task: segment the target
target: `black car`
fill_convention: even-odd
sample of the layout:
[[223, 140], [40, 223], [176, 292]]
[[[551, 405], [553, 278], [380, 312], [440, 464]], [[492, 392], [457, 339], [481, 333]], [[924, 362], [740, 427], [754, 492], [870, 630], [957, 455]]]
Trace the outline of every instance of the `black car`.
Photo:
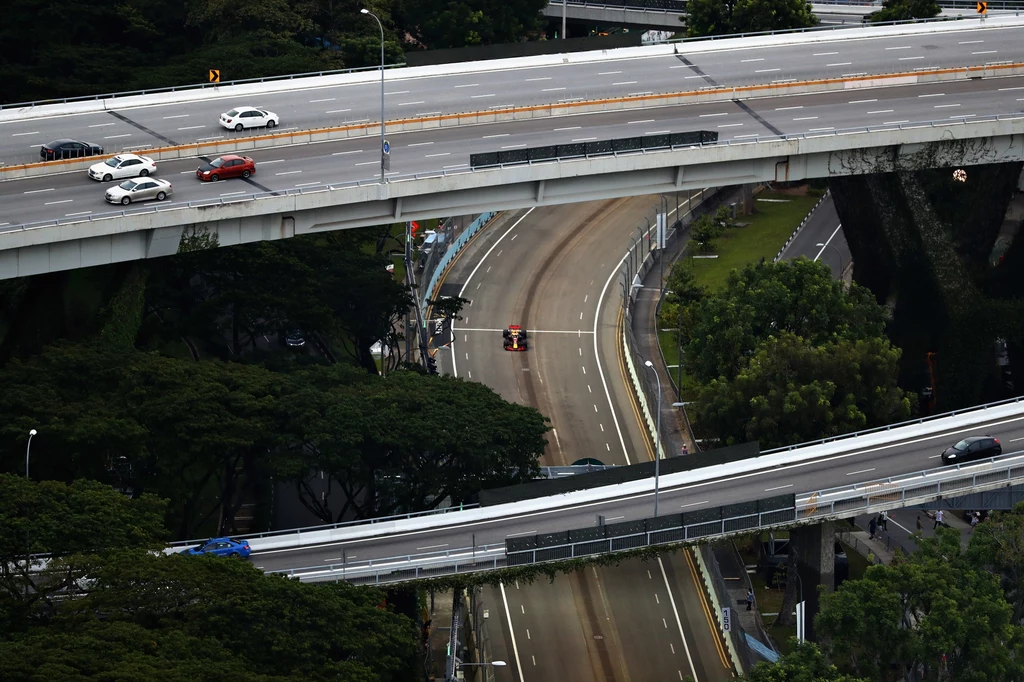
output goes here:
[[289, 348], [301, 348], [305, 346], [306, 342], [303, 333], [299, 330], [291, 330], [285, 333], [284, 338], [285, 345]]
[[77, 158], [97, 155], [101, 155], [105, 152], [101, 146], [93, 144], [70, 139], [60, 139], [48, 143], [41, 146], [40, 153], [41, 159], [48, 160]]
[[944, 464], [954, 464], [979, 459], [983, 459], [1002, 455], [1002, 449], [998, 440], [990, 436], [975, 436], [966, 438], [945, 450], [941, 455], [941, 459]]

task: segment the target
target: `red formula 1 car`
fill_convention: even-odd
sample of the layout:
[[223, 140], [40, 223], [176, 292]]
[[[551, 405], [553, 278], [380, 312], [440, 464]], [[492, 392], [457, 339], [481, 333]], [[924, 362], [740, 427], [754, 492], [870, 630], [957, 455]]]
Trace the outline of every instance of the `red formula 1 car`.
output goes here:
[[506, 351], [526, 351], [528, 347], [527, 336], [527, 332], [518, 325], [510, 325], [507, 329], [503, 331], [503, 346]]

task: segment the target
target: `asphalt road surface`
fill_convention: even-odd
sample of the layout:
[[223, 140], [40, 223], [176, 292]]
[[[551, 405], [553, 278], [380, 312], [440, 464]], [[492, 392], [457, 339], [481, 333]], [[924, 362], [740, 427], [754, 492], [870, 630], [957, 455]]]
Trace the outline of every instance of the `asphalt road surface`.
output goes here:
[[[961, 30], [883, 38], [838, 39], [843, 34], [861, 35], [862, 29], [823, 34], [819, 43], [709, 51], [709, 43], [692, 43], [680, 47], [681, 55], [624, 59], [531, 68], [510, 68], [496, 64], [493, 71], [470, 74], [409, 78], [400, 69], [386, 72], [385, 99], [387, 119], [392, 119], [565, 101], [627, 96], [632, 94], [692, 90], [712, 84], [727, 86], [922, 69], [930, 67], [960, 67], [1020, 60], [1024, 55], [1018, 27]], [[252, 135], [226, 130], [218, 124], [219, 115], [235, 106], [254, 106], [271, 110], [280, 115], [279, 131], [325, 127], [380, 120], [380, 82], [365, 83], [244, 96], [215, 97], [196, 102], [118, 109], [116, 99], [105, 112], [31, 119], [0, 123], [0, 161], [10, 164], [38, 161], [38, 146], [57, 138], [70, 137], [100, 144], [108, 153]]]
[[782, 253], [782, 259], [789, 260], [804, 257], [827, 264], [836, 278], [842, 277], [843, 271], [852, 265], [852, 256], [845, 238], [831, 195], [828, 195], [811, 215], [807, 223], [796, 237]]
[[[475, 240], [448, 275], [443, 293], [458, 294], [471, 300], [454, 330], [454, 344], [437, 354], [444, 369], [489, 385], [509, 400], [534, 406], [553, 420], [544, 464], [567, 464], [586, 456], [612, 464], [634, 463], [651, 457], [630, 400], [620, 362], [616, 332], [620, 307], [618, 272], [634, 227], [660, 198], [651, 196], [538, 209], [516, 213]], [[501, 634], [509, 667], [498, 672], [498, 679], [526, 681], [667, 680], [691, 676], [700, 682], [726, 679], [730, 676], [710, 626], [710, 614], [695, 580], [695, 570], [681, 553], [657, 562], [629, 561], [612, 568], [592, 568], [528, 585], [508, 584], [489, 594], [491, 637]], [[501, 330], [514, 323], [527, 329], [529, 349], [524, 352], [503, 351]]]
[[[427, 172], [468, 170], [469, 153], [658, 133], [705, 129], [719, 132], [721, 141], [751, 139], [785, 133], [830, 134], [832, 130], [870, 125], [895, 126], [908, 122], [969, 120], [976, 116], [1024, 112], [1024, 77], [1001, 78], [773, 98], [567, 116], [526, 121], [411, 132], [393, 136], [391, 175]], [[375, 137], [306, 145], [300, 145], [252, 152], [258, 171], [252, 178], [203, 183], [193, 175], [199, 161], [186, 159], [161, 162], [156, 175], [172, 181], [174, 195], [160, 206], [171, 206], [196, 200], [241, 198], [248, 194], [379, 178], [379, 157]], [[123, 209], [103, 201], [106, 185], [88, 179], [85, 170], [0, 183], [0, 226], [104, 213]], [[151, 211], [151, 205], [140, 204], [128, 210]]]

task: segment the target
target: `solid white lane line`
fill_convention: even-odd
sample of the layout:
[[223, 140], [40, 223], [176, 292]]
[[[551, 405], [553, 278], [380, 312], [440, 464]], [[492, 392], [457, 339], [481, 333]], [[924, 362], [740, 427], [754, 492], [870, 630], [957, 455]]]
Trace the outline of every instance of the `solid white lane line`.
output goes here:
[[968, 41], [959, 41], [958, 45], [959, 44], [961, 45], [968, 44], [973, 44], [982, 43], [985, 41], [981, 40], [972, 40]]
[[904, 57], [898, 59], [901, 61], [915, 60], [924, 59], [924, 56], [916, 56], [912, 57]]
[[815, 120], [819, 117], [815, 116], [810, 116], [812, 117], [802, 117], [794, 118], [791, 120], [796, 121]]
[[926, 98], [943, 96], [946, 94], [944, 93], [933, 93], [929, 94], [926, 94], [918, 95], [918, 98]]
[[582, 128], [582, 126], [574, 126], [570, 127], [556, 128], [552, 131], [559, 132], [564, 131], [577, 130]]
[[284, 162], [286, 160], [284, 159], [277, 159], [273, 160], [265, 161], [260, 161], [261, 165], [265, 165]]
[[499, 586], [507, 622], [508, 626], [509, 635], [512, 645], [514, 659], [520, 682], [525, 682], [520, 660], [518, 649], [508, 603], [504, 582], [499, 582]]
[[750, 59], [745, 59], [741, 60], [741, 63], [758, 62], [763, 61], [766, 59], [764, 58], [754, 58]]
[[443, 157], [452, 154], [449, 152], [445, 152], [447, 153], [438, 153], [425, 155], [425, 158]]
[[700, 117], [708, 117], [727, 116], [729, 112], [721, 112], [720, 113], [702, 114], [698, 116]]
[[630, 85], [638, 83], [635, 80], [633, 81], [617, 82], [613, 83], [613, 86]]
[[804, 107], [801, 105], [799, 106], [795, 106], [779, 107], [775, 108], [775, 111], [781, 111], [794, 110], [801, 109]]
[[612, 282], [618, 275], [623, 264], [630, 255], [628, 250], [613, 267], [600, 293], [596, 303], [593, 327], [593, 348], [598, 371], [610, 410], [621, 448], [627, 464], [632, 463], [627, 450], [622, 432], [612, 399], [601, 361], [598, 345], [598, 326], [603, 300]]
[[398, 106], [406, 106], [423, 104], [426, 102], [422, 101], [414, 101], [410, 102], [406, 102], [398, 103]]
[[655, 122], [655, 119], [649, 119], [647, 120], [628, 121], [627, 124], [642, 124], [651, 123]]
[[332, 156], [345, 155], [357, 153], [361, 153], [364, 151], [362, 150], [351, 150], [349, 151], [345, 151], [332, 153]]
[[23, 194], [32, 194], [46, 192], [53, 191], [56, 189], [54, 188], [49, 188], [45, 189], [33, 190], [28, 191], [24, 191]]
[[114, 139], [128, 137], [132, 135], [130, 134], [118, 134], [120, 135], [106, 136], [102, 139]]
[[769, 492], [777, 490], [785, 489], [786, 488], [793, 487], [794, 484], [788, 484], [786, 485], [778, 486], [766, 489], [765, 488], [765, 492]]
[[842, 62], [840, 63], [830, 63], [825, 66], [829, 67], [846, 66], [853, 64], [851, 63], [853, 62]]
[[375, 164], [379, 163], [376, 161], [367, 161], [369, 162], [364, 162], [356, 163], [355, 166], [361, 166]]
[[540, 77], [538, 78], [531, 78], [525, 79], [525, 82], [529, 82], [542, 81], [550, 80], [553, 78], [549, 77]]
[[112, 126], [116, 123], [113, 122], [108, 122], [110, 123], [93, 124], [88, 126], [90, 128], [94, 128]]
[[776, 72], [781, 71], [781, 68], [773, 68], [769, 69], [765, 69], [755, 70], [755, 73], [765, 73]]
[[281, 172], [274, 174], [278, 176], [294, 174], [300, 173], [303, 171], [301, 170], [293, 170], [291, 171]]
[[409, 93], [408, 89], [403, 91], [399, 91], [387, 92], [384, 94], [388, 95], [407, 94]]
[[998, 91], [1007, 91], [1024, 90], [1024, 86], [1013, 86], [1015, 87], [998, 88]]
[[980, 51], [970, 53], [973, 55], [991, 54], [994, 54], [998, 51], [994, 50], [988, 50], [986, 51]]
[[91, 211], [85, 211], [81, 212], [77, 212], [73, 213], [65, 214], [65, 217], [73, 217], [75, 216], [91, 214], [93, 212]]
[[950, 104], [934, 105], [934, 108], [950, 108], [962, 106], [958, 103], [956, 104]]
[[432, 145], [435, 143], [431, 141], [431, 142], [410, 143], [407, 147], [414, 147]]
[[501, 149], [508, 149], [523, 148], [527, 146], [526, 142], [521, 144], [518, 144], [502, 146]]
[[73, 202], [73, 199], [68, 199], [64, 200], [60, 200], [48, 202], [43, 203], [47, 206], [59, 204], [69, 203]]
[[473, 83], [471, 84], [467, 84], [455, 85], [454, 87], [455, 89], [473, 87], [477, 87], [480, 85], [477, 83]]
[[582, 142], [593, 141], [597, 139], [596, 137], [586, 137], [588, 138], [583, 138], [573, 139], [570, 141], [575, 142]]
[[605, 72], [599, 72], [597, 75], [601, 76], [606, 75], [614, 75], [622, 73], [622, 71], [609, 71]]
[[865, 112], [870, 115], [875, 114], [880, 114], [893, 113], [893, 112], [892, 108], [888, 110], [879, 110], [871, 111]]
[[337, 99], [332, 97], [333, 98], [325, 98], [319, 99], [309, 100], [310, 103], [316, 103], [334, 101]]
[[643, 133], [646, 135], [651, 135], [668, 134], [672, 132], [669, 130], [662, 130], [660, 131], [651, 131]]
[[197, 125], [195, 126], [179, 127], [177, 130], [179, 131], [204, 128], [207, 126], [203, 125]]
[[563, 91], [567, 89], [566, 87], [557, 87], [553, 88], [548, 88], [542, 89], [542, 92], [544, 92]]
[[675, 619], [683, 644], [687, 659], [689, 663], [693, 679], [697, 680], [699, 679], [694, 666], [693, 658], [690, 652], [684, 631], [681, 624], [679, 613], [669, 580], [661, 557], [659, 555], [658, 561], [661, 572], [669, 597]]
[[844, 475], [849, 476], [867, 473], [877, 470], [874, 467], [870, 468], [847, 473]]
[[819, 260], [827, 247], [838, 232], [842, 227], [841, 222], [833, 231], [820, 250], [813, 260], [815, 262]]
[[687, 504], [681, 505], [681, 508], [685, 508], [693, 506], [696, 506], [704, 504], [708, 504], [710, 502], [707, 500], [703, 500], [705, 501], [691, 503]]
[[33, 132], [28, 132], [18, 133], [12, 134], [12, 137], [23, 136], [34, 135], [39, 134], [39, 131], [31, 131]]
[[717, 126], [718, 128], [739, 127], [745, 125], [742, 123], [734, 123], [732, 124], [722, 124]]
[[876, 99], [866, 99], [862, 100], [859, 100], [849, 101], [848, 104], [854, 104], [873, 103], [879, 101]]
[[164, 116], [163, 118], [164, 120], [171, 119], [175, 119], [180, 118], [189, 117], [189, 114], [180, 114], [178, 115]]
[[887, 51], [895, 50], [912, 49], [912, 46], [899, 46], [895, 47], [888, 47], [884, 49]]
[[471, 98], [483, 98], [492, 97], [496, 96], [495, 93], [489, 93], [491, 94], [473, 95], [472, 94]]
[[324, 113], [330, 114], [337, 113], [343, 113], [351, 111], [350, 107], [344, 109], [329, 110]]
[[[508, 228], [484, 254], [470, 273], [460, 290], [458, 295], [461, 298], [465, 292], [468, 285], [477, 271], [490, 254], [501, 242], [512, 231], [535, 210], [536, 207], [531, 208]], [[451, 325], [453, 340], [450, 345], [452, 353], [452, 372], [453, 376], [458, 377], [457, 369], [454, 337], [456, 329], [453, 321]], [[518, 665], [518, 653], [516, 653], [517, 663]], [[503, 588], [502, 592], [504, 596]], [[511, 620], [510, 625], [511, 631]]]
[[813, 53], [812, 56], [826, 56], [837, 55], [840, 53], [837, 51], [832, 51], [834, 52]]
[[484, 139], [490, 139], [495, 138], [506, 137], [510, 135], [511, 134], [505, 133], [504, 134], [500, 134], [486, 135], [481, 138]]

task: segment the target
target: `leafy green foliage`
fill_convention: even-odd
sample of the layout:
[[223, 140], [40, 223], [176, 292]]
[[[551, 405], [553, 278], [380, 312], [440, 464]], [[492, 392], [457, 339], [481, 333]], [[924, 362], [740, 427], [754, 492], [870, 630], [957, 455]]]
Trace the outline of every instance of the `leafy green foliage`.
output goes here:
[[884, 0], [882, 9], [867, 16], [867, 20], [871, 22], [882, 22], [931, 18], [937, 16], [941, 13], [941, 8], [935, 0]]
[[410, 31], [416, 38], [430, 49], [451, 48], [479, 45], [516, 42], [540, 29], [545, 21], [540, 13], [546, 4], [545, 0], [513, 0], [504, 2], [497, 0], [436, 0], [416, 1], [406, 0], [396, 14], [396, 19]]
[[818, 19], [812, 12], [811, 4], [803, 0], [689, 0], [686, 7], [687, 16], [683, 18], [687, 28], [687, 35], [693, 37], [803, 28], [818, 25]]
[[690, 228], [690, 240], [697, 245], [700, 252], [707, 252], [713, 250], [714, 246], [713, 240], [722, 235], [725, 229], [724, 225], [709, 214], [704, 214], [694, 221]]
[[1024, 672], [1024, 630], [1011, 621], [1012, 609], [1005, 599], [997, 577], [973, 563], [960, 550], [960, 532], [942, 528], [935, 538], [919, 539], [917, 552], [889, 566], [879, 565], [870, 567], [862, 580], [844, 582], [833, 595], [826, 595], [816, 622], [817, 631], [829, 639], [829, 657], [844, 671], [873, 679], [884, 679], [895, 669], [901, 678], [921, 674], [924, 680], [952, 679], [969, 682], [1019, 679]]
[[122, 551], [83, 560], [90, 580], [88, 593], [62, 602], [43, 627], [36, 627], [0, 645], [0, 678], [13, 680], [62, 679], [137, 679], [151, 673], [161, 680], [318, 680], [397, 681], [412, 679], [417, 631], [410, 620], [384, 607], [384, 595], [377, 590], [350, 586], [345, 583], [308, 585], [278, 577], [269, 577], [246, 562], [208, 557], [161, 556], [142, 552]]
[[981, 567], [999, 576], [1005, 595], [1012, 608], [1012, 622], [1024, 626], [1024, 503], [1020, 503], [1010, 512], [997, 512], [994, 517], [977, 526], [967, 549], [966, 557], [973, 565]]
[[867, 682], [839, 672], [835, 666], [831, 664], [815, 644], [808, 642], [797, 644], [794, 650], [781, 656], [777, 662], [773, 663], [762, 662], [757, 664], [746, 674], [740, 677], [741, 682]]
[[680, 326], [684, 350], [682, 361], [687, 373], [703, 385], [691, 413], [700, 431], [730, 444], [758, 439], [763, 447], [781, 446], [905, 419], [911, 415], [911, 400], [896, 384], [900, 354], [883, 336], [886, 314], [866, 290], [854, 285], [847, 289], [821, 264], [802, 259], [778, 264], [753, 266], [731, 274], [724, 290], [711, 295], [695, 291], [680, 272], [678, 286], [692, 302], [675, 307], [676, 319], [662, 318]]

